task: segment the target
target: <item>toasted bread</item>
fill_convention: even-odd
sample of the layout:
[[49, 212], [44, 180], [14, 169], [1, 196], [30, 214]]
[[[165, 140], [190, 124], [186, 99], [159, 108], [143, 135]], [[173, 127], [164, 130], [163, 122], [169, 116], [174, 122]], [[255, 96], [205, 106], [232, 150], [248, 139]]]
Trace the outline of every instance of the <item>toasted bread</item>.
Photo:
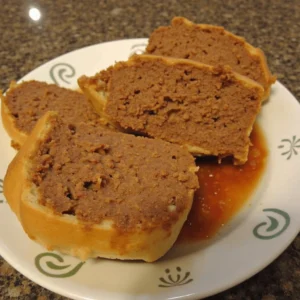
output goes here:
[[4, 181], [4, 194], [11, 208], [15, 213], [29, 237], [51, 250], [56, 250], [85, 259], [93, 257], [100, 257], [116, 259], [136, 259], [152, 262], [164, 255], [174, 243], [184, 223], [191, 208], [194, 192], [198, 185], [198, 179], [195, 173], [197, 169], [192, 156], [183, 148], [163, 141], [112, 132], [95, 125], [81, 123], [74, 126], [63, 123], [55, 112], [47, 112], [38, 122], [20, 150], [9, 166]]

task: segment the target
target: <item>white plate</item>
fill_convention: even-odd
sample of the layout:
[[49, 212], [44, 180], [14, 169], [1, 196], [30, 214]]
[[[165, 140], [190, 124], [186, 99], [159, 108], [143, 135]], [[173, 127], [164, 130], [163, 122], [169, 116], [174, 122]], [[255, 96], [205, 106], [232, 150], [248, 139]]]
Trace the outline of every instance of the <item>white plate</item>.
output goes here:
[[[270, 101], [264, 105], [258, 121], [263, 129], [267, 140], [267, 144], [270, 151], [266, 171], [260, 184], [247, 206], [213, 239], [206, 243], [190, 247], [174, 248], [166, 257], [155, 263], [125, 262], [96, 259], [81, 263], [75, 258], [55, 253], [50, 253], [27, 237], [16, 218], [9, 208], [2, 193], [2, 180], [0, 199], [0, 253], [16, 269], [35, 282], [57, 293], [76, 299], [172, 299], [176, 298], [197, 299], [217, 293], [239, 283], [253, 275], [270, 263], [286, 248], [299, 232], [300, 192], [299, 186], [300, 170], [300, 131], [300, 107], [298, 101], [277, 81], [272, 90]], [[34, 79], [58, 84], [70, 88], [77, 88], [76, 79], [81, 74], [91, 75], [117, 61], [126, 60], [131, 53], [143, 51], [147, 39], [133, 39], [112, 42], [91, 46], [66, 54], [47, 63], [28, 74], [22, 80]], [[4, 129], [0, 126], [0, 179], [4, 177], [8, 165], [14, 155], [9, 139]]]

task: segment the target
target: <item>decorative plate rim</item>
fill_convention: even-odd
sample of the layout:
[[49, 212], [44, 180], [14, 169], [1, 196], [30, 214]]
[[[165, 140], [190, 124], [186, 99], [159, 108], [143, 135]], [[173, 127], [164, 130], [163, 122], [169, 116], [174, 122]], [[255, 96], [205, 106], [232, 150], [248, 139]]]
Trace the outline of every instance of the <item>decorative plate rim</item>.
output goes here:
[[[168, 267], [165, 260], [152, 264], [143, 263], [142, 269], [150, 269], [150, 265], [161, 272], [152, 295], [171, 299], [172, 297], [191, 299], [210, 296], [225, 290], [242, 282], [263, 269], [278, 257], [290, 244], [299, 233], [300, 223], [290, 211], [286, 212], [285, 202], [279, 202], [281, 206], [275, 200], [274, 207], [269, 199], [254, 204], [252, 208], [243, 208], [248, 212], [244, 221], [230, 231], [225, 238], [229, 240], [239, 235], [243, 227], [251, 228], [248, 239], [256, 241], [260, 240], [262, 252], [267, 242], [275, 244], [277, 248], [272, 248], [271, 254], [267, 258], [253, 266], [247, 271], [241, 270], [242, 274], [239, 279], [229, 281], [202, 292], [193, 288], [197, 282], [195, 276], [200, 274], [198, 270], [193, 274], [194, 266], [184, 267], [187, 262], [200, 258], [205, 269], [205, 258], [210, 255], [209, 251], [217, 251], [219, 242], [224, 247], [220, 238], [216, 243], [212, 243], [200, 253], [198, 252], [169, 259], [172, 264]], [[18, 257], [18, 251], [6, 245], [1, 228], [0, 233], [0, 250], [2, 257], [16, 269], [31, 280], [44, 287], [61, 295], [75, 299], [98, 299], [74, 291], [74, 286], [83, 279], [80, 275], [86, 269], [94, 267], [92, 262], [81, 263], [76, 259], [53, 252], [49, 252], [28, 239], [28, 243], [36, 253], [33, 257], [30, 267], [28, 261], [24, 261]], [[74, 50], [50, 60], [33, 70], [18, 81], [35, 79], [49, 82], [53, 81], [65, 87], [76, 88], [77, 84], [73, 79], [84, 73], [84, 68], [78, 72], [77, 68], [80, 64], [75, 68], [68, 60], [72, 57], [77, 57], [85, 53], [99, 51], [99, 61], [90, 69], [92, 74], [98, 68], [104, 68], [111, 64], [115, 58], [112, 56], [110, 60], [103, 62], [103, 56], [112, 54], [105, 53], [107, 47], [113, 49], [116, 44], [120, 44], [122, 53], [117, 60], [121, 60], [136, 52], [142, 51], [148, 39], [144, 38], [118, 40], [101, 43]], [[273, 167], [273, 160], [275, 156], [280, 158], [285, 163], [297, 158], [300, 139], [300, 130], [295, 130], [288, 136], [281, 136], [275, 141], [267, 135], [267, 141], [272, 143], [272, 150], [266, 172], [270, 173]], [[102, 294], [101, 298], [130, 299], [134, 296], [140, 299], [151, 299], [150, 295], [146, 296], [147, 291], [137, 294], [100, 290], [96, 290]], [[277, 81], [272, 90], [289, 98], [288, 103], [292, 106], [297, 105], [297, 109], [300, 113], [299, 103], [288, 89]], [[5, 214], [13, 226], [15, 231], [23, 237], [24, 233], [16, 218], [7, 206]], [[66, 273], [52, 274], [42, 268], [41, 259], [46, 257], [53, 259], [44, 263], [51, 271], [60, 272], [66, 270]], [[277, 99], [277, 95], [271, 94], [270, 104], [266, 104], [275, 109], [282, 104]], [[2, 207], [6, 206], [5, 199], [1, 197], [3, 183], [0, 179], [0, 217]], [[105, 268], [115, 267], [115, 262], [104, 262]], [[1, 127], [0, 132], [1, 139], [9, 140], [7, 136]], [[268, 119], [270, 114], [264, 112], [264, 116], [260, 118], [262, 123], [267, 122], [264, 118]], [[255, 223], [256, 214], [266, 219]], [[56, 75], [54, 67], [58, 65], [63, 66]], [[118, 266], [122, 268], [128, 264], [124, 262], [117, 262]], [[4, 167], [0, 164], [0, 177], [4, 176], [3, 171]], [[138, 265], [133, 263], [131, 267], [137, 271]], [[279, 235], [281, 240], [279, 247], [276, 239]], [[290, 175], [291, 185], [296, 184]], [[269, 130], [268, 126], [262, 130], [269, 135], [265, 130]], [[295, 167], [288, 167], [296, 173]], [[230, 227], [235, 218], [227, 224]], [[262, 189], [265, 194], [268, 186]], [[177, 293], [168, 292], [175, 289]], [[279, 228], [279, 232], [271, 233]], [[261, 205], [260, 210], [257, 205]], [[63, 284], [61, 280], [65, 280]]]

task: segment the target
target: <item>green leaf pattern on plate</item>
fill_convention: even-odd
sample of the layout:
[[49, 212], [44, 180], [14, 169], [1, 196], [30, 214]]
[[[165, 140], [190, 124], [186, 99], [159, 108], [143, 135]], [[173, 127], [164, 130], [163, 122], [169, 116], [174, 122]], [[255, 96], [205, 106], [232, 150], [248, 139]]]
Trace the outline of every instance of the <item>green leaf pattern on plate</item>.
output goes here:
[[67, 80], [75, 77], [76, 73], [74, 67], [69, 64], [65, 63], [58, 63], [54, 65], [53, 65], [50, 70], [50, 76], [52, 80], [53, 80], [55, 84], [59, 85], [62, 83], [71, 84], [71, 82]]
[[4, 180], [0, 179], [0, 204], [5, 202], [3, 194], [3, 181]]
[[287, 156], [287, 160], [292, 159], [290, 158], [294, 155], [298, 155], [298, 151], [300, 151], [296, 148], [300, 148], [300, 138], [296, 139], [298, 138], [295, 135], [291, 138], [293, 139], [282, 139], [281, 141], [282, 145], [281, 143], [277, 148], [285, 150], [280, 155]]
[[[43, 274], [49, 277], [62, 278], [70, 277], [76, 274], [81, 268], [85, 262], [80, 262], [72, 268], [71, 264], [64, 264], [64, 260], [60, 255], [49, 252], [45, 252], [36, 256], [35, 263], [36, 268]], [[273, 239], [283, 233], [288, 227], [290, 223], [290, 218], [287, 213], [279, 209], [272, 208], [262, 210], [265, 212], [270, 212], [276, 215], [277, 217], [271, 216], [267, 216], [270, 222], [262, 222], [253, 229], [254, 236], [260, 239], [265, 240]], [[176, 267], [176, 272], [172, 273], [170, 269], [165, 269], [165, 275], [159, 278], [160, 282], [158, 286], [164, 288], [184, 285], [194, 281], [190, 276], [190, 272], [182, 272], [181, 267]], [[50, 70], [50, 76], [54, 83], [58, 85], [62, 82], [68, 84], [72, 83], [68, 80], [74, 77], [76, 73], [74, 67], [66, 63], [59, 63], [52, 66]], [[285, 150], [280, 155], [287, 156], [287, 161], [294, 155], [298, 155], [298, 148], [300, 148], [300, 139], [293, 135], [292, 139], [282, 139], [278, 148]], [[143, 54], [147, 43], [141, 43], [131, 46], [130, 51], [130, 56], [134, 54]], [[3, 194], [3, 180], [0, 178], [0, 194]], [[46, 258], [55, 260], [55, 262], [49, 260], [44, 263], [41, 262]], [[4, 203], [4, 200], [0, 199], [0, 203]], [[278, 220], [278, 216], [281, 221]]]
[[258, 238], [263, 240], [267, 240], [272, 239], [282, 234], [288, 227], [290, 223], [290, 218], [289, 214], [279, 209], [273, 208], [270, 208], [262, 210], [267, 213], [271, 213], [271, 215], [267, 215], [269, 222], [262, 222], [257, 225], [253, 230], [253, 232], [254, 236]]
[[180, 267], [176, 267], [176, 271], [178, 272], [171, 274], [171, 273], [170, 269], [165, 269], [165, 273], [164, 277], [160, 277], [159, 279], [161, 283], [157, 286], [162, 287], [171, 287], [184, 285], [189, 283], [193, 281], [193, 279], [189, 278], [190, 276], [190, 272], [184, 272], [182, 275], [181, 271], [182, 271]]
[[[71, 264], [64, 264], [64, 259], [59, 255], [55, 253], [48, 252], [44, 252], [36, 256], [35, 261], [35, 265], [38, 270], [43, 274], [49, 277], [60, 278], [64, 278], [73, 276], [78, 272], [85, 262], [80, 262], [74, 266], [71, 266]], [[44, 259], [54, 259], [54, 263], [53, 261], [46, 260], [43, 264]]]

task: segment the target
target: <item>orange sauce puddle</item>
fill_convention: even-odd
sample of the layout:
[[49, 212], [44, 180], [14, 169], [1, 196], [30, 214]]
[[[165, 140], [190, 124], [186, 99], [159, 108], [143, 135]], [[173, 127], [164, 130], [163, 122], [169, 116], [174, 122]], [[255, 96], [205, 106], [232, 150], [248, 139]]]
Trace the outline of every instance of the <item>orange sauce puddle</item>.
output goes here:
[[251, 134], [251, 139], [252, 145], [249, 150], [248, 160], [243, 166], [235, 166], [229, 161], [224, 161], [219, 165], [215, 159], [209, 158], [197, 160], [197, 165], [200, 167], [198, 173], [200, 188], [195, 194], [193, 205], [189, 215], [178, 238], [177, 243], [203, 240], [211, 237], [238, 212], [247, 201], [256, 187], [262, 175], [265, 168], [268, 153], [263, 135], [258, 125], [255, 125]]

